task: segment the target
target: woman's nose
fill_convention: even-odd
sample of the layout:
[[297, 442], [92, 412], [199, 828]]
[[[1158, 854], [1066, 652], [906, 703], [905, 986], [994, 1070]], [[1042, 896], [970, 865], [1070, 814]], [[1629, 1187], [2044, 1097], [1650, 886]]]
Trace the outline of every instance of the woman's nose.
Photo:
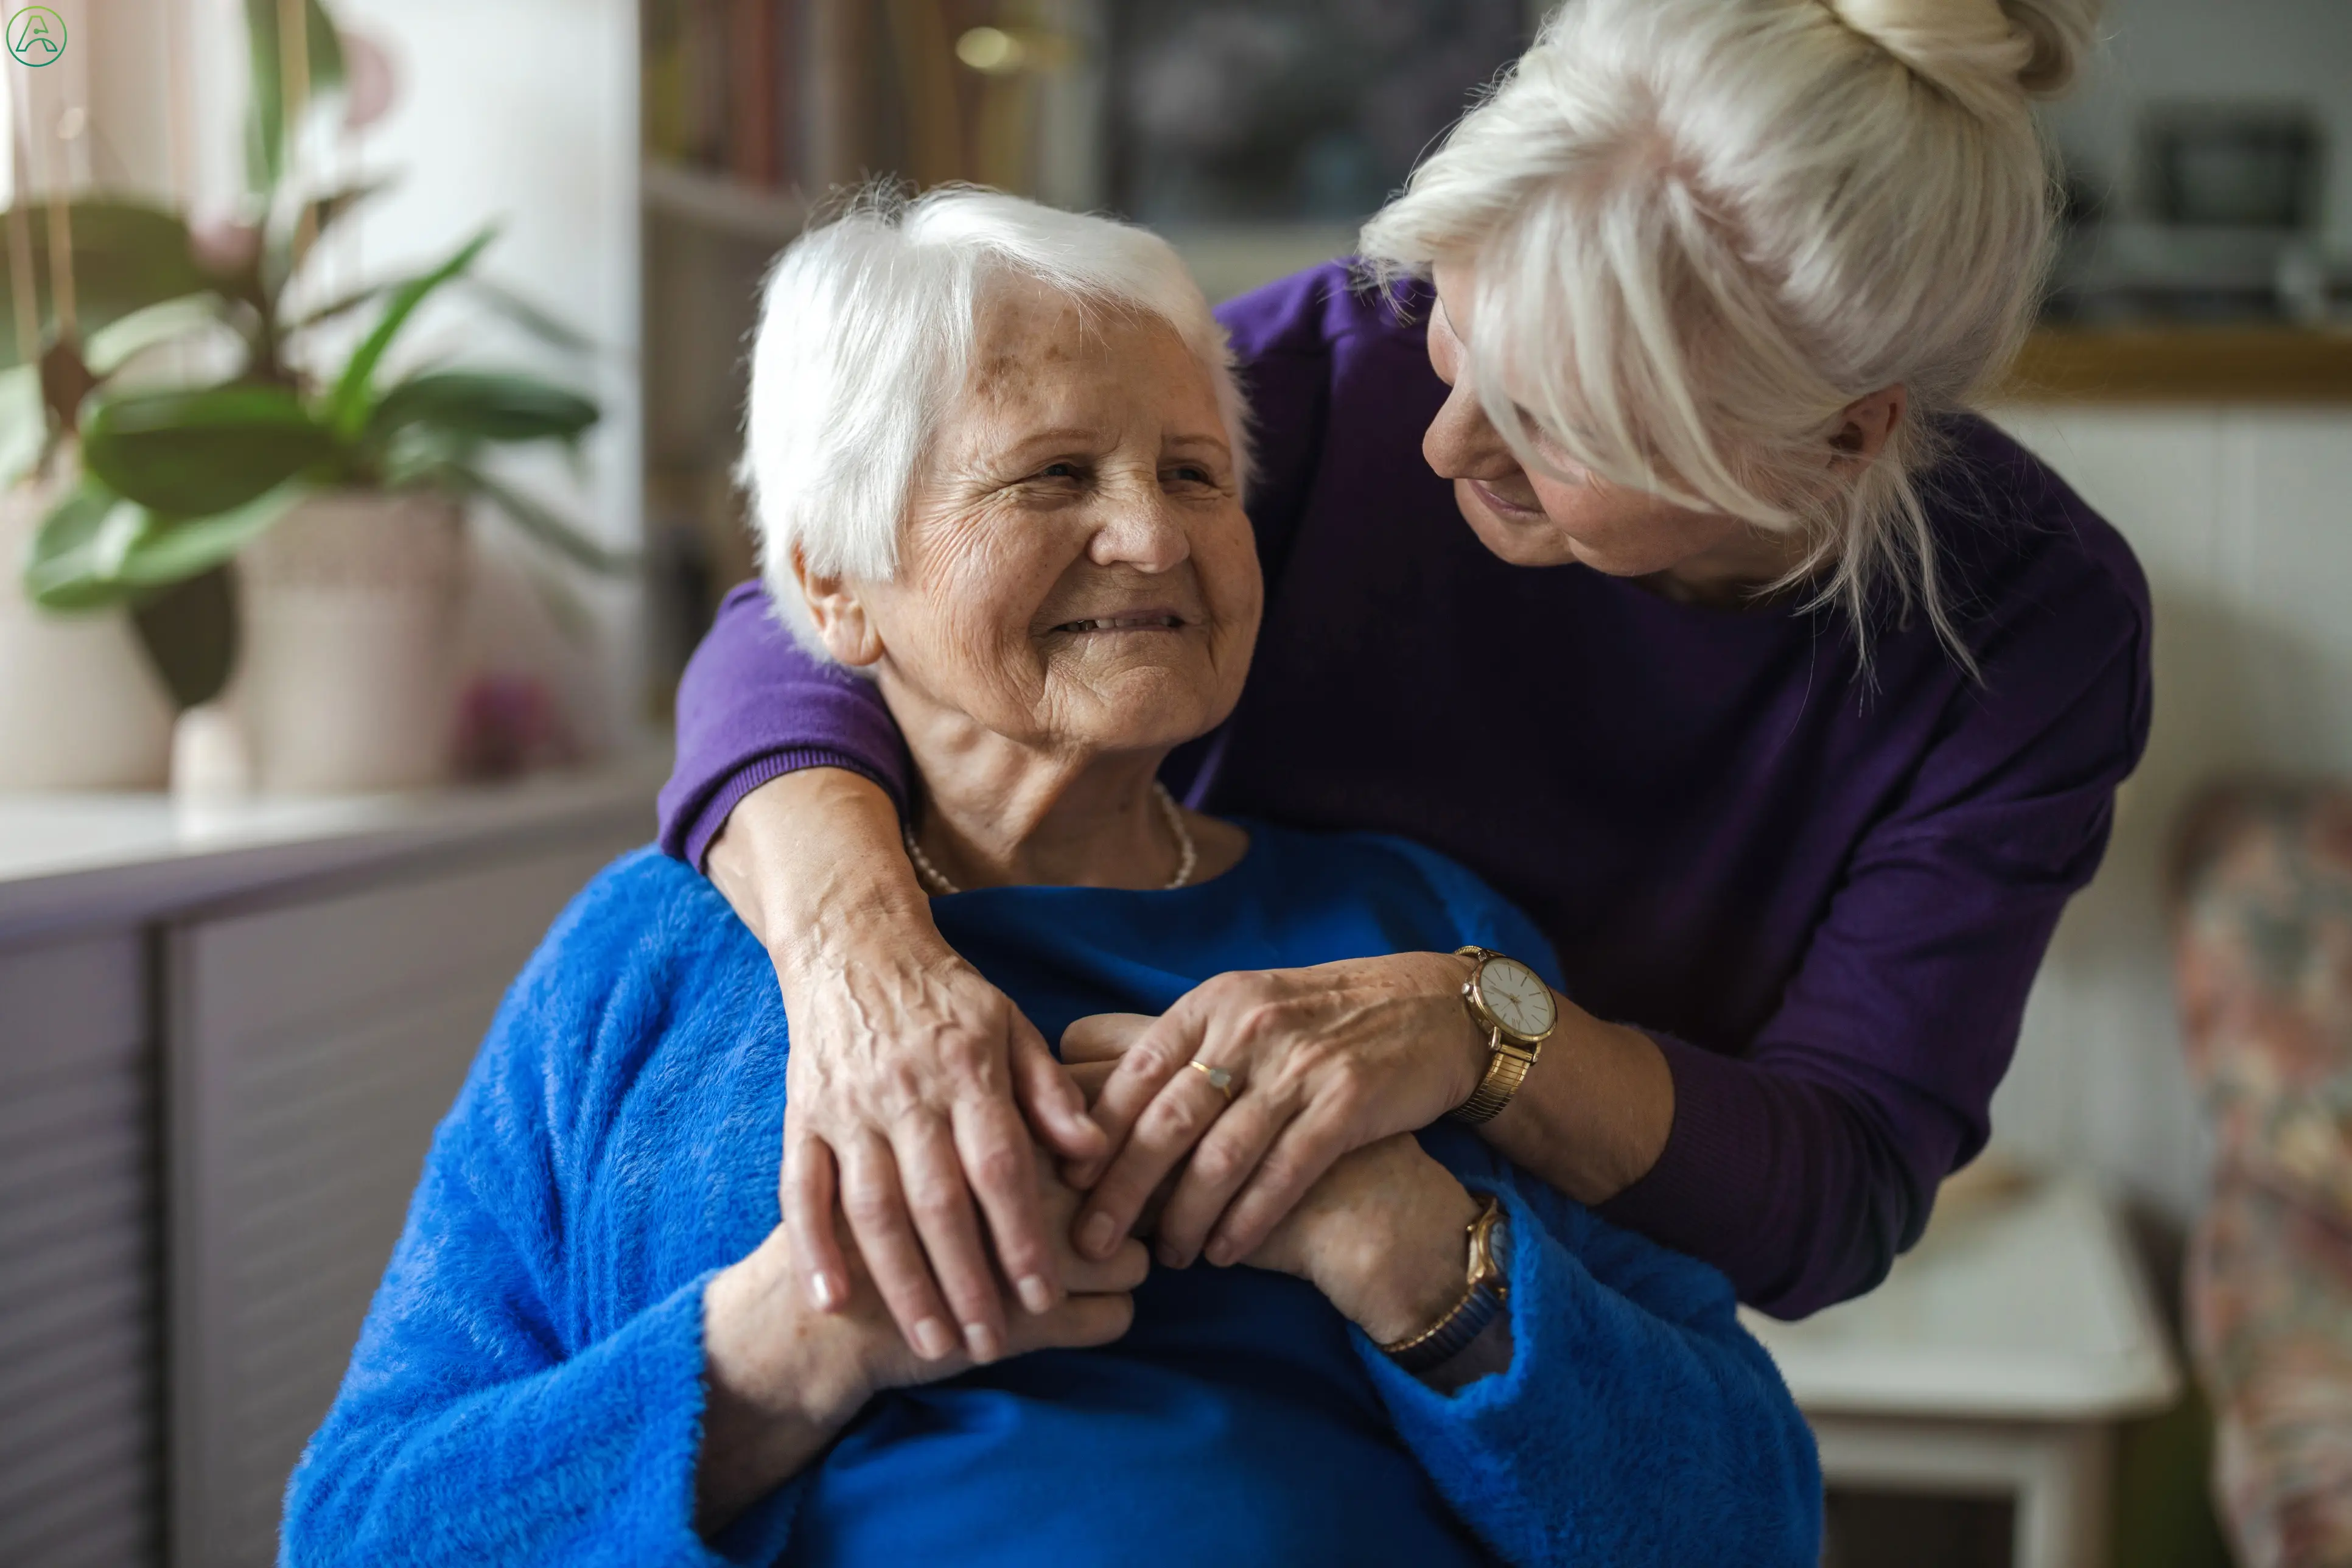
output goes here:
[[1446, 479], [1500, 479], [1517, 471], [1521, 466], [1492, 423], [1465, 374], [1455, 377], [1446, 400], [1424, 433], [1423, 458], [1436, 474]]
[[1167, 572], [1190, 556], [1190, 539], [1165, 496], [1122, 497], [1107, 506], [1088, 544], [1088, 559], [1098, 566], [1123, 566], [1144, 573]]

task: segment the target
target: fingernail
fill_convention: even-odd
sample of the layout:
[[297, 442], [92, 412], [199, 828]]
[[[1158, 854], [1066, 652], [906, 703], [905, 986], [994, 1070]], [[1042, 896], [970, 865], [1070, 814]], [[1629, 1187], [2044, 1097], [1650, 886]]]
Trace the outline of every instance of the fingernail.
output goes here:
[[934, 1361], [945, 1358], [952, 1349], [953, 1340], [946, 1325], [936, 1318], [926, 1318], [918, 1323], [915, 1332], [916, 1345], [919, 1353], [926, 1360]]
[[1161, 1242], [1155, 1248], [1155, 1257], [1162, 1266], [1171, 1268], [1180, 1268], [1185, 1266], [1182, 1256], [1172, 1244]]
[[809, 1291], [814, 1306], [819, 1311], [828, 1312], [834, 1310], [837, 1300], [837, 1290], [832, 1277], [827, 1273], [821, 1271], [814, 1274], [809, 1280]]
[[1033, 1314], [1043, 1314], [1051, 1310], [1054, 1304], [1054, 1293], [1050, 1285], [1040, 1276], [1031, 1275], [1019, 1281], [1017, 1290], [1024, 1306]]
[[1229, 1243], [1220, 1239], [1211, 1243], [1203, 1255], [1213, 1267], [1223, 1268], [1232, 1262], [1232, 1248]]
[[1080, 1248], [1089, 1255], [1099, 1258], [1108, 1256], [1116, 1245], [1116, 1223], [1108, 1214], [1098, 1213], [1087, 1221], [1081, 1234]]
[[976, 1362], [983, 1363], [992, 1361], [1000, 1352], [1000, 1343], [994, 1332], [985, 1324], [975, 1322], [965, 1325], [964, 1333], [966, 1345], [972, 1359]]

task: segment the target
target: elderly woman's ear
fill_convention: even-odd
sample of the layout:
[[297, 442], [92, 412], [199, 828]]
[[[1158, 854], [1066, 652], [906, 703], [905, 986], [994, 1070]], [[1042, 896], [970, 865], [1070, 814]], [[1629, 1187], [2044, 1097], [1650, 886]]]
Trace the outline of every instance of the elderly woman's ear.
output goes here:
[[844, 575], [813, 574], [801, 549], [794, 547], [791, 558], [791, 569], [808, 610], [814, 629], [833, 658], [846, 667], [866, 668], [877, 661], [886, 649], [861, 600]]

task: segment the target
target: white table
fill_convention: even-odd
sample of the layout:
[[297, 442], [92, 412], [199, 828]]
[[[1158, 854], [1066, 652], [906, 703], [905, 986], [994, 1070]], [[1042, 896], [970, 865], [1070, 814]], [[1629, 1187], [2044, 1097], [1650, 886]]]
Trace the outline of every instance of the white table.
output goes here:
[[2016, 1568], [2102, 1568], [2105, 1556], [2114, 1423], [2169, 1405], [2180, 1378], [2143, 1277], [2111, 1206], [2085, 1179], [2063, 1177], [2021, 1192], [1948, 1200], [1918, 1246], [1874, 1293], [1791, 1325], [1746, 1312], [1744, 1320], [1771, 1352], [1816, 1434], [1827, 1482], [1873, 1489], [2014, 1497]]

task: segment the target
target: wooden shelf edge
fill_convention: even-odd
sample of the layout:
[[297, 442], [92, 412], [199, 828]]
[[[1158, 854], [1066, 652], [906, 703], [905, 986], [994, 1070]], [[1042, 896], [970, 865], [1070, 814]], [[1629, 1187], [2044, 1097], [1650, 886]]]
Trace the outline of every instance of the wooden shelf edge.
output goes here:
[[725, 174], [648, 158], [641, 170], [641, 199], [646, 209], [711, 230], [780, 247], [798, 235], [807, 220], [807, 204], [796, 192], [770, 190], [746, 185]]
[[2020, 404], [2086, 403], [2175, 403], [2352, 404], [2352, 333], [2315, 329], [2251, 327], [2090, 329], [2053, 327], [2034, 331], [2003, 387], [2000, 401]]

